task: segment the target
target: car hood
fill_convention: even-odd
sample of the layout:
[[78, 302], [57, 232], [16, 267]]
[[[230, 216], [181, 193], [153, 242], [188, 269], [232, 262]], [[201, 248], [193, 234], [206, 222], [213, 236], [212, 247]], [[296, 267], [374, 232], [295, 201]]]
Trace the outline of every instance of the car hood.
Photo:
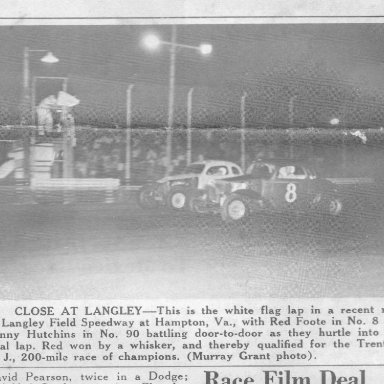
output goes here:
[[187, 179], [200, 176], [196, 173], [189, 173], [185, 174], [182, 174], [164, 177], [156, 182], [161, 183], [163, 183], [171, 181], [175, 181], [180, 180]]

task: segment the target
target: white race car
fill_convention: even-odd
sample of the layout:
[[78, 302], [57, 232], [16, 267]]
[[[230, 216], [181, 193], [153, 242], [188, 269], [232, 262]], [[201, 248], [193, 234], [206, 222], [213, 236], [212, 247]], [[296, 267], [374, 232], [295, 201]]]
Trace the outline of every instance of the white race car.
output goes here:
[[191, 191], [202, 190], [215, 180], [233, 177], [242, 175], [244, 173], [239, 166], [233, 162], [218, 160], [207, 160], [193, 163], [188, 166], [179, 174], [167, 176], [153, 183], [147, 184], [140, 189], [139, 196], [139, 204], [144, 208], [155, 208], [162, 205], [165, 205], [176, 210], [181, 210], [186, 208], [188, 204], [188, 197]]

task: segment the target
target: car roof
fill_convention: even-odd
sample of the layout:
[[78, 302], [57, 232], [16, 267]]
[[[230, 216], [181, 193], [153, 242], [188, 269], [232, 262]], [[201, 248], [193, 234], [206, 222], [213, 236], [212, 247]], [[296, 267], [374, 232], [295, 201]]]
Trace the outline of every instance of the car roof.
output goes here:
[[215, 160], [209, 159], [211, 160], [205, 160], [191, 163], [191, 165], [225, 165], [234, 166], [232, 165], [239, 166], [235, 163], [230, 161], [220, 160]]
[[290, 165], [297, 165], [306, 166], [307, 168], [306, 162], [307, 161], [298, 159], [280, 158], [274, 158], [272, 159], [258, 159], [252, 162], [253, 163], [262, 163], [271, 164], [279, 166]]

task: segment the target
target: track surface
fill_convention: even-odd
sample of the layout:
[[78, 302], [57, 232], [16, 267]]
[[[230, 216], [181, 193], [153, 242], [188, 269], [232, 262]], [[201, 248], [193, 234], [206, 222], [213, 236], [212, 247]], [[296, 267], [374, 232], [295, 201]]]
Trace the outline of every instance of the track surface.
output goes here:
[[218, 217], [198, 217], [187, 214], [175, 214], [169, 211], [143, 211], [132, 202], [128, 204], [109, 204], [95, 203], [60, 205], [0, 205], [0, 220], [1, 240], [0, 299], [27, 298], [99, 298], [188, 298], [283, 297], [384, 296], [384, 242], [381, 222], [369, 227], [370, 221], [360, 216], [339, 221], [320, 220], [308, 217], [295, 218], [291, 217], [261, 218], [257, 221], [230, 227], [223, 225]]

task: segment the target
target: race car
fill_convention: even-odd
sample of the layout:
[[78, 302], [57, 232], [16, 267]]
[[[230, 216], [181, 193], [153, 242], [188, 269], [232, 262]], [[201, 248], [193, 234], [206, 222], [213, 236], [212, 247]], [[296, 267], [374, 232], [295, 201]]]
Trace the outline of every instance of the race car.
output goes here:
[[193, 191], [204, 190], [210, 184], [217, 180], [232, 177], [240, 176], [244, 174], [239, 166], [233, 162], [218, 160], [205, 160], [207, 161], [194, 162], [188, 166], [179, 174], [167, 176], [155, 182], [144, 185], [139, 192], [139, 204], [144, 208], [154, 208], [164, 205], [176, 210], [181, 210], [187, 208], [189, 196]]
[[227, 222], [234, 222], [261, 211], [270, 212], [303, 212], [314, 209], [336, 216], [341, 213], [343, 206], [336, 184], [324, 179], [318, 178], [312, 169], [299, 162], [288, 160], [274, 160], [264, 161], [260, 160], [253, 163], [249, 166], [245, 175], [215, 181], [206, 187], [204, 192], [196, 193], [190, 198], [189, 205], [193, 211], [201, 213], [208, 212], [221, 214], [222, 219]]

